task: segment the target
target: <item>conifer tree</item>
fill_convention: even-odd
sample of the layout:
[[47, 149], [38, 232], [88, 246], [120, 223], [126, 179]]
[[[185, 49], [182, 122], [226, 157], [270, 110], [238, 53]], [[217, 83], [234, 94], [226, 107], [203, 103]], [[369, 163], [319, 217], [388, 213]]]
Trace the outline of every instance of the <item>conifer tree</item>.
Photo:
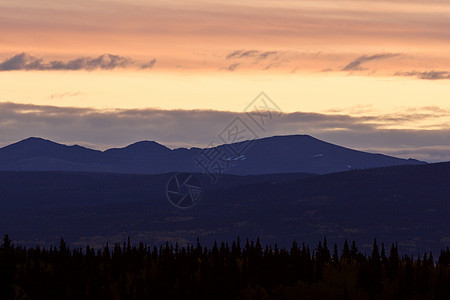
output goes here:
[[357, 258], [357, 256], [359, 252], [357, 247], [356, 244], [355, 239], [354, 241], [353, 239], [352, 244], [350, 251], [350, 255], [351, 259], [356, 260]]
[[337, 245], [335, 242], [334, 246], [333, 253], [332, 261], [334, 265], [338, 265], [339, 263], [339, 258]]
[[343, 248], [341, 257], [341, 261], [346, 261], [344, 262], [349, 263], [351, 258], [351, 255], [347, 239], [345, 239]]

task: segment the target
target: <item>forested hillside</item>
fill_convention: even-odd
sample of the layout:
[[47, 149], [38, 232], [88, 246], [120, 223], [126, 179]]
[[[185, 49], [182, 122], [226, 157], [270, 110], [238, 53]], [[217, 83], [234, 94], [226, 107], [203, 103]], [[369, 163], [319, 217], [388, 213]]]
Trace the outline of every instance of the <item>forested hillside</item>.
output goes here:
[[209, 248], [200, 244], [179, 246], [167, 243], [159, 247], [144, 244], [132, 245], [129, 240], [123, 244], [105, 245], [103, 249], [84, 248], [70, 249], [62, 238], [59, 247], [41, 248], [25, 248], [13, 245], [6, 234], [0, 249], [1, 299], [446, 299], [450, 292], [450, 249], [442, 250], [436, 262], [431, 252], [415, 256], [400, 256], [396, 243], [387, 247], [374, 241], [371, 253], [361, 254], [355, 241], [348, 243], [346, 239], [340, 249], [337, 244], [328, 245], [326, 238], [314, 248], [294, 241], [289, 249], [262, 245], [259, 240], [242, 242], [238, 239], [230, 244], [217, 242]]

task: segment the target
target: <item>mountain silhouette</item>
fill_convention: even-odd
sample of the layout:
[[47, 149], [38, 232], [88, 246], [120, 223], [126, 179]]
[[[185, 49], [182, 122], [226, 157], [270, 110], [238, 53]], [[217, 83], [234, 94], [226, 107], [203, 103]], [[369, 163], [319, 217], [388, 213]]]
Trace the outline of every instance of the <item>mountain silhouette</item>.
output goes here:
[[116, 158], [120, 159], [125, 158], [131, 159], [146, 160], [156, 157], [164, 157], [169, 154], [172, 150], [156, 142], [152, 141], [140, 141], [123, 148], [115, 148], [109, 149], [104, 152], [105, 156], [109, 158]]
[[[307, 135], [292, 135], [290, 136], [276, 136], [252, 141], [251, 145], [245, 153], [246, 159], [239, 163], [233, 168], [231, 173], [236, 174], [259, 174], [262, 167], [268, 170], [275, 170], [272, 173], [307, 172], [305, 173], [324, 174], [334, 172], [338, 172], [353, 169], [363, 169], [390, 166], [398, 165], [421, 164], [425, 163], [411, 159], [407, 160], [385, 155], [368, 153], [347, 148], [328, 143]], [[229, 146], [225, 145], [219, 147], [224, 148]]]
[[[361, 169], [400, 165], [422, 164], [426, 163], [412, 159], [402, 159], [385, 155], [368, 153], [354, 150], [322, 141], [307, 135], [291, 135], [287, 136], [277, 136], [223, 145], [213, 148], [170, 149], [154, 141], [141, 141], [122, 148], [109, 149], [105, 151], [99, 151], [75, 145], [69, 146], [34, 137], [23, 140], [0, 149], [0, 170], [9, 171], [68, 171], [155, 174], [171, 172], [196, 172], [244, 175], [252, 175], [278, 173], [292, 173], [297, 172], [323, 174], [354, 169]], [[215, 162], [210, 161], [212, 154], [216, 158]]]
[[101, 151], [94, 150], [76, 145], [70, 146], [64, 145], [40, 138], [35, 137], [31, 137], [0, 149], [1, 153], [0, 161], [4, 161], [5, 159], [14, 160], [28, 159], [38, 157], [43, 157], [68, 160], [71, 161], [83, 161], [89, 158], [98, 158]]

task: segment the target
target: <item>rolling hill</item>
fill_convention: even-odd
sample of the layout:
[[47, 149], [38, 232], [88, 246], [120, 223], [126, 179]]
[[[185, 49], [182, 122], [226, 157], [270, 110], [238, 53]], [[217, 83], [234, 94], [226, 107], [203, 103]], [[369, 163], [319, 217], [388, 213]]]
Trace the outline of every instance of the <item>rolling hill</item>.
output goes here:
[[374, 238], [387, 243], [398, 241], [402, 252], [415, 253], [431, 249], [434, 253], [450, 243], [449, 199], [450, 187], [448, 180], [450, 173], [450, 163], [401, 166], [349, 171], [323, 175], [299, 174], [286, 174], [255, 176], [224, 176], [214, 185], [202, 174], [195, 175], [203, 182], [203, 197], [197, 206], [187, 210], [180, 210], [170, 205], [165, 194], [166, 184], [172, 174], [146, 175], [57, 172], [0, 172], [0, 229], [22, 244], [56, 244], [62, 235], [72, 246], [101, 245], [106, 241], [114, 242], [123, 241], [129, 235], [134, 239], [156, 244], [168, 240], [184, 243], [196, 241], [197, 236], [206, 243], [211, 243], [215, 240], [231, 240], [237, 236], [255, 238], [259, 236], [264, 242], [286, 244], [294, 240], [315, 243], [326, 235], [330, 242], [341, 241], [345, 238], [362, 241], [361, 250], [370, 249]]

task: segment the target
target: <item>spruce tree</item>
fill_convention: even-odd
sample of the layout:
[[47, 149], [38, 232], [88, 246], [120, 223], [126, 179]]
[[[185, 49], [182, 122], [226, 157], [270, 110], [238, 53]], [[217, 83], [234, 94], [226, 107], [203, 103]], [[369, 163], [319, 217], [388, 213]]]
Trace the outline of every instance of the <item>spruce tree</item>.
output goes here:
[[344, 262], [349, 263], [351, 258], [351, 255], [347, 239], [345, 239], [343, 248], [341, 257], [341, 261], [346, 261]]
[[355, 239], [354, 241], [353, 239], [352, 244], [350, 251], [350, 255], [351, 259], [356, 260], [359, 252], [357, 247], [356, 244]]
[[332, 261], [334, 265], [338, 265], [339, 263], [339, 258], [337, 245], [335, 242], [334, 246], [333, 253]]

